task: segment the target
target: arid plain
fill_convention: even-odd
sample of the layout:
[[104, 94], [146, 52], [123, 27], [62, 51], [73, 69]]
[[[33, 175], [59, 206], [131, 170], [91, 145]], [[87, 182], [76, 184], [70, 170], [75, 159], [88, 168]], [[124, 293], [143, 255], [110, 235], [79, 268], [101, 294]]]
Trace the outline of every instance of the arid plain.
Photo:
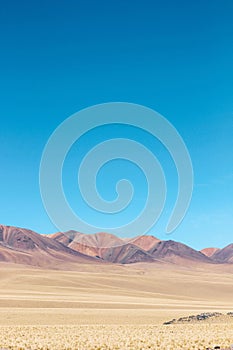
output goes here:
[[233, 322], [221, 320], [212, 322], [203, 321], [196, 324], [163, 325], [163, 322], [178, 317], [210, 311], [219, 311], [223, 313], [232, 311], [233, 305], [233, 265], [223, 265], [197, 264], [193, 266], [177, 266], [166, 263], [142, 263], [125, 265], [101, 264], [67, 264], [58, 270], [39, 268], [1, 262], [0, 267], [0, 349], [78, 349], [82, 350], [93, 349], [202, 349], [219, 345], [223, 348], [228, 348], [233, 342]]

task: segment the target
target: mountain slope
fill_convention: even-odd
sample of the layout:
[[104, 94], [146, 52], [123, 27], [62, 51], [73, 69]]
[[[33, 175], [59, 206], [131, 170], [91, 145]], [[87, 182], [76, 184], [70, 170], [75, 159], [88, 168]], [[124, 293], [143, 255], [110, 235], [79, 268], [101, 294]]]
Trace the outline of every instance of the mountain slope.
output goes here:
[[53, 235], [50, 235], [51, 238], [60, 242], [61, 242], [76, 251], [81, 252], [88, 255], [98, 257], [106, 261], [114, 263], [120, 263], [124, 264], [136, 262], [145, 262], [154, 261], [153, 257], [145, 251], [139, 247], [133, 244], [127, 242], [111, 234], [103, 232], [98, 233], [94, 234], [83, 234], [78, 232], [72, 231], [64, 233], [57, 233]]
[[208, 257], [212, 257], [214, 254], [215, 253], [221, 249], [218, 248], [205, 248], [200, 251], [200, 252], [207, 256]]
[[229, 245], [222, 249], [217, 250], [211, 257], [214, 261], [224, 263], [233, 263], [233, 244], [229, 244]]
[[203, 263], [209, 263], [212, 261], [206, 255], [189, 247], [184, 244], [170, 240], [166, 241], [162, 241], [157, 243], [152, 249], [148, 251], [155, 259], [159, 259], [174, 263], [181, 263], [185, 260], [186, 261], [198, 262]]
[[127, 242], [133, 244], [146, 251], [148, 251], [152, 249], [160, 240], [157, 238], [153, 236], [149, 235], [141, 235], [143, 236], [138, 236], [127, 240]]
[[85, 263], [98, 262], [98, 260], [75, 251], [67, 247], [61, 243], [55, 240], [52, 240], [48, 237], [43, 236], [30, 230], [14, 227], [0, 225], [0, 261], [4, 261], [46, 267], [55, 265], [61, 262], [63, 263], [70, 262]]
[[153, 236], [138, 236], [128, 239], [122, 239], [111, 234], [103, 232], [92, 234], [85, 234], [74, 231], [69, 231], [65, 233], [60, 232], [48, 235], [40, 235], [30, 230], [15, 227], [0, 225], [0, 261], [32, 265], [51, 268], [64, 266], [69, 263], [85, 263], [96, 264], [104, 262], [123, 264], [129, 264], [141, 262], [152, 263], [158, 262], [171, 263], [179, 265], [187, 265], [212, 263], [233, 263], [233, 243], [222, 249], [212, 248], [207, 248], [202, 251], [197, 251], [184, 244], [170, 240], [166, 241], [161, 241]]
[[128, 243], [125, 244], [120, 246], [114, 247], [104, 248], [100, 250], [100, 254], [101, 258], [109, 262], [116, 263], [127, 264], [141, 262], [152, 262], [156, 260], [147, 252], [140, 248], [132, 244]]
[[60, 241], [77, 251], [84, 253], [88, 255], [98, 257], [108, 262], [125, 264], [139, 262], [148, 262], [163, 261], [178, 264], [183, 264], [185, 261], [203, 263], [210, 263], [213, 261], [204, 254], [193, 249], [183, 244], [171, 240], [169, 241], [161, 241], [152, 236], [138, 236], [134, 238], [122, 240], [112, 234], [104, 233], [97, 233], [93, 235], [88, 235], [82, 234], [72, 231], [67, 234], [58, 233], [51, 236], [52, 238]]
[[101, 232], [94, 234], [85, 234], [73, 231], [69, 231], [64, 233], [59, 232], [49, 236], [54, 240], [62, 243], [68, 247], [76, 251], [87, 255], [96, 257], [97, 256], [103, 258], [102, 253], [111, 248], [120, 246], [125, 245], [125, 242], [112, 234]]

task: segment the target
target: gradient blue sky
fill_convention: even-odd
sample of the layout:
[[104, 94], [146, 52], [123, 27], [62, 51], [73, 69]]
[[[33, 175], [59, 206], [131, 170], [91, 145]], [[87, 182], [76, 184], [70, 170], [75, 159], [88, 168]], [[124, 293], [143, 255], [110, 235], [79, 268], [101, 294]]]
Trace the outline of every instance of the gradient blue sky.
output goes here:
[[[80, 109], [95, 104], [112, 101], [123, 101], [137, 103], [153, 108], [166, 117], [177, 129], [186, 143], [193, 162], [195, 177], [193, 197], [189, 211], [180, 227], [169, 238], [163, 231], [169, 216], [176, 191], [172, 162], [160, 146], [158, 152], [168, 176], [169, 198], [161, 220], [150, 232], [161, 238], [178, 240], [197, 248], [208, 246], [223, 246], [233, 241], [233, 42], [233, 0], [161, 1], [57, 1], [2, 1], [0, 12], [1, 51], [0, 60], [0, 112], [1, 120], [0, 137], [1, 143], [0, 162], [1, 166], [0, 179], [0, 222], [4, 224], [27, 227], [42, 233], [57, 231], [50, 221], [41, 203], [38, 178], [39, 164], [43, 148], [52, 131], [66, 118]], [[73, 148], [70, 152], [65, 169], [64, 182], [68, 198], [74, 202], [72, 168], [76, 174], [78, 156]], [[150, 137], [133, 130], [132, 136], [157, 149]], [[86, 150], [92, 142], [97, 142], [100, 136], [96, 131], [86, 143]], [[140, 173], [133, 176], [137, 183], [144, 183]], [[115, 131], [121, 136], [128, 131], [124, 129]], [[106, 188], [102, 188], [103, 195], [111, 197]], [[144, 184], [138, 198], [143, 198]], [[102, 130], [101, 134], [104, 138], [108, 131]], [[128, 168], [129, 175], [135, 170]], [[101, 190], [101, 177], [98, 181]]]

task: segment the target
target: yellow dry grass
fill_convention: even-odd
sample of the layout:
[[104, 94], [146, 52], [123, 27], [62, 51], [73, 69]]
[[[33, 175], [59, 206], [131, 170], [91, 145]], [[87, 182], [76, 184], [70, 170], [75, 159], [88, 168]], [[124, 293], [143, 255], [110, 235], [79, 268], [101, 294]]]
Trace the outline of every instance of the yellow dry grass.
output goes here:
[[64, 350], [88, 350], [100, 349], [109, 350], [141, 350], [150, 349], [177, 350], [182, 349], [191, 350], [189, 349], [203, 350], [208, 347], [212, 348], [217, 345], [221, 345], [221, 348], [227, 347], [232, 343], [233, 337], [233, 329], [232, 325], [215, 324], [210, 327], [208, 324], [196, 325], [178, 325], [174, 326], [138, 325], [84, 325], [74, 326], [70, 325], [62, 326], [17, 326], [11, 327], [2, 325], [0, 339], [1, 348], [12, 349], [51, 350], [49, 349]]
[[185, 349], [205, 349], [219, 344], [223, 349], [233, 343], [233, 322], [209, 323], [188, 324], [163, 326], [162, 323], [173, 318], [210, 311], [229, 312], [233, 307], [233, 275], [231, 266], [199, 266], [195, 268], [180, 268], [170, 265], [139, 264], [128, 266], [118, 266], [104, 265], [100, 266], [80, 265], [69, 267], [68, 271], [44, 270], [0, 263], [0, 349], [28, 349], [66, 350], [117, 349], [121, 350], [166, 349], [174, 350]]

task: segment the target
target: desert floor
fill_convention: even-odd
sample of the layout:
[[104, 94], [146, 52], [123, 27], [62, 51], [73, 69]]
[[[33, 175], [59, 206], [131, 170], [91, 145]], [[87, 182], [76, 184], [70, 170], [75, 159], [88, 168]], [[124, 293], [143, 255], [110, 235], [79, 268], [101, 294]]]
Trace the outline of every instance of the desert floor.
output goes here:
[[203, 312], [214, 311], [226, 312], [233, 311], [233, 266], [218, 266], [214, 265], [194, 267], [176, 267], [172, 265], [139, 264], [124, 266], [108, 265], [103, 264], [99, 266], [88, 265], [64, 266], [64, 270], [45, 270], [1, 263], [0, 268], [0, 349], [49, 349], [54, 350], [125, 349], [204, 349], [218, 345], [223, 348], [233, 344], [233, 321], [200, 322], [196, 324], [173, 325], [165, 326], [162, 323], [171, 319]]

